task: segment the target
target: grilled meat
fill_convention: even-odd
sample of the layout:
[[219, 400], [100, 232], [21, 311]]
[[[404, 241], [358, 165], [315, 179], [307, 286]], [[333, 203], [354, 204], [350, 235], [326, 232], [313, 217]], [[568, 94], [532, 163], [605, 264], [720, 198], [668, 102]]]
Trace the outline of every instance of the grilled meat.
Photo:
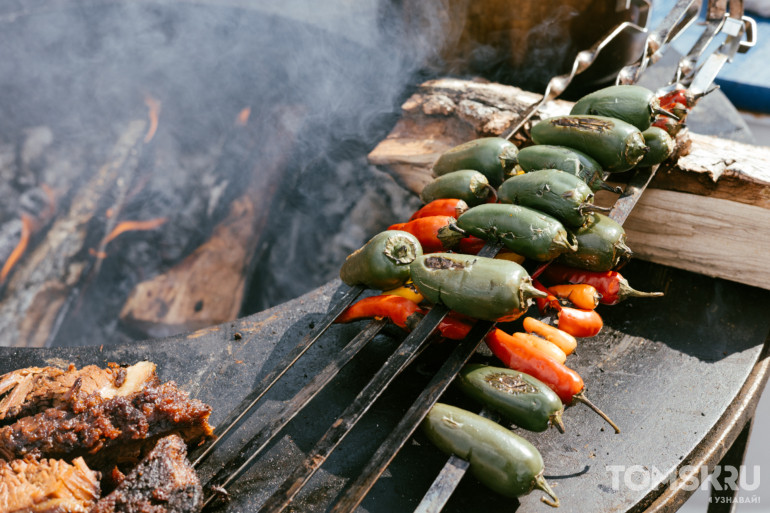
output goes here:
[[65, 407], [47, 409], [35, 415], [21, 418], [14, 423], [0, 428], [0, 458], [10, 460], [30, 455], [39, 457], [70, 458], [81, 456], [94, 468], [136, 461], [159, 437], [174, 433], [181, 435], [188, 443], [195, 443], [212, 435], [212, 429], [208, 422], [211, 408], [200, 401], [189, 398], [188, 394], [177, 389], [175, 383], [168, 382], [160, 385], [147, 387], [140, 391], [125, 397], [117, 396], [105, 401], [98, 392], [80, 400], [67, 403]]
[[100, 496], [98, 474], [89, 469], [82, 458], [77, 458], [70, 464], [61, 460], [37, 460], [33, 459], [15, 460], [11, 462], [0, 461], [0, 513], [87, 513]]
[[90, 513], [184, 513], [200, 511], [202, 504], [202, 488], [197, 476], [186, 458], [186, 447], [184, 441], [178, 436], [172, 435], [161, 439], [145, 459], [131, 471], [114, 491], [97, 502]]
[[155, 373], [155, 364], [148, 362], [140, 362], [130, 367], [121, 367], [111, 362], [105, 370], [91, 364], [78, 370], [72, 365], [66, 370], [53, 367], [35, 367], [20, 369], [0, 376], [0, 422], [9, 422], [20, 417], [36, 414], [50, 407], [56, 407], [97, 393], [104, 399], [133, 394], [152, 384], [158, 384], [158, 379]]

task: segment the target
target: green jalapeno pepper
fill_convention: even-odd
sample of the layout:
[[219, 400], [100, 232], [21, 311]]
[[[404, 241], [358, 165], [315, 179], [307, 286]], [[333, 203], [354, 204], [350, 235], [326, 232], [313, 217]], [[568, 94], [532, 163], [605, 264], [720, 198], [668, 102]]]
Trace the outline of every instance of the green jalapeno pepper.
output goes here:
[[487, 177], [478, 171], [465, 169], [452, 172], [438, 177], [424, 186], [419, 196], [425, 204], [438, 199], [451, 198], [464, 200], [469, 206], [478, 205], [486, 202], [494, 190], [490, 185]]
[[593, 191], [606, 190], [616, 192], [616, 189], [608, 185], [602, 178], [602, 169], [600, 164], [594, 159], [582, 152], [567, 147], [541, 144], [530, 146], [520, 150], [517, 157], [519, 166], [526, 172], [548, 169], [557, 169], [573, 175], [584, 181]]
[[641, 131], [634, 126], [619, 119], [601, 116], [581, 115], [572, 115], [568, 116], [557, 116], [543, 120], [533, 126], [531, 130], [532, 139], [537, 144], [545, 144], [566, 146], [586, 153], [599, 162], [604, 170], [610, 172], [624, 171], [633, 168], [643, 157], [647, 150]]
[[607, 87], [589, 94], [581, 98], [573, 107], [570, 114], [575, 115], [595, 115], [611, 117], [622, 120], [636, 127], [641, 131], [647, 130], [660, 108], [659, 101], [652, 91], [644, 87], [636, 85], [616, 85]]
[[553, 502], [545, 498], [541, 499], [551, 506], [558, 507], [559, 500], [543, 477], [544, 463], [538, 450], [528, 441], [496, 423], [481, 416], [456, 407], [441, 403], [436, 403], [429, 412], [421, 425], [422, 430], [430, 441], [446, 454], [453, 454], [469, 462], [471, 473], [483, 484], [494, 491], [508, 497], [518, 497], [529, 493], [536, 488], [542, 490], [552, 498]]
[[475, 364], [468, 364], [459, 373], [456, 382], [461, 391], [484, 406], [501, 414], [505, 419], [527, 430], [539, 432], [545, 431], [552, 423], [562, 432], [564, 431], [562, 420], [564, 406], [558, 395], [546, 385], [532, 376], [512, 369]]
[[434, 175], [441, 176], [458, 170], [469, 169], [478, 171], [485, 175], [492, 186], [497, 187], [510, 173], [516, 164], [517, 147], [508, 140], [497, 137], [488, 137], [474, 140], [461, 144], [449, 150], [440, 156], [433, 166]]
[[653, 126], [642, 132], [645, 142], [649, 149], [648, 153], [644, 157], [637, 166], [650, 166], [658, 164], [664, 161], [673, 153], [675, 146], [673, 139], [666, 130], [656, 126]]
[[478, 319], [507, 321], [516, 319], [526, 312], [532, 303], [532, 298], [546, 296], [532, 286], [530, 277], [524, 268], [515, 262], [454, 253], [433, 253], [416, 258], [409, 268], [413, 283], [424, 297], [432, 303], [442, 303], [456, 312]]
[[414, 235], [403, 231], [393, 230], [387, 230], [376, 235], [362, 247], [347, 257], [340, 270], [340, 277], [342, 281], [351, 286], [356, 285], [364, 285], [369, 288], [381, 290], [389, 290], [403, 285], [410, 278], [410, 264], [423, 253], [420, 243]]
[[508, 204], [486, 204], [471, 208], [458, 217], [457, 226], [474, 236], [489, 241], [500, 241], [509, 249], [528, 258], [540, 261], [548, 261], [563, 253], [577, 250], [575, 240], [558, 220], [546, 214], [523, 206]]
[[579, 227], [584, 223], [586, 214], [595, 208], [593, 202], [594, 194], [584, 181], [573, 175], [556, 169], [545, 169], [514, 176], [506, 180], [500, 187], [498, 191], [498, 198], [500, 202], [521, 205], [549, 214], [568, 226]]
[[558, 261], [566, 265], [592, 271], [607, 271], [623, 265], [632, 257], [632, 251], [625, 243], [626, 236], [622, 226], [607, 216], [597, 213], [592, 213], [587, 216], [587, 222], [573, 233], [578, 240], [578, 248], [576, 252], [560, 255]]

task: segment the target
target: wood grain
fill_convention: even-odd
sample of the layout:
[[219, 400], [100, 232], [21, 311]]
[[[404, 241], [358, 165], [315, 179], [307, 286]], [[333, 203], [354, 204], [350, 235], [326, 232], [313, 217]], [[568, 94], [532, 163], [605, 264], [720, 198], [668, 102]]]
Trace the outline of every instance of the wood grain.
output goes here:
[[658, 189], [648, 189], [637, 204], [624, 225], [629, 245], [637, 258], [682, 269], [764, 288], [770, 288], [770, 268], [767, 264], [770, 251], [770, 238], [765, 227], [770, 226], [770, 209], [718, 198]]

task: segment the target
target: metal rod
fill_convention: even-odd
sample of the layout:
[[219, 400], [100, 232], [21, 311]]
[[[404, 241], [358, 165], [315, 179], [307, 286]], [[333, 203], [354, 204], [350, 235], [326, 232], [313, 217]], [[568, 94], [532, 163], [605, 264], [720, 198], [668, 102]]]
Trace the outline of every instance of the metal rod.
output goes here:
[[195, 467], [199, 466], [221, 442], [228, 433], [243, 420], [246, 415], [255, 407], [257, 403], [264, 395], [320, 337], [334, 321], [364, 290], [363, 286], [358, 285], [350, 288], [326, 315], [322, 321], [296, 346], [283, 358], [275, 368], [268, 373], [252, 391], [228, 416], [215, 430], [216, 437], [191, 464]]
[[614, 28], [594, 45], [590, 48], [579, 52], [573, 62], [572, 68], [569, 73], [551, 78], [540, 101], [530, 106], [519, 118], [516, 124], [503, 138], [510, 140], [524, 125], [530, 119], [535, 115], [542, 105], [562, 94], [576, 76], [586, 70], [596, 59], [602, 50], [617, 37], [628, 29], [640, 32], [645, 32], [644, 28], [630, 22], [623, 22]]
[[465, 338], [457, 346], [415, 401], [402, 419], [386, 440], [380, 446], [359, 476], [346, 490], [343, 495], [332, 508], [331, 513], [351, 512], [357, 507], [374, 484], [417, 428], [429, 411], [448, 387], [462, 368], [474, 353], [488, 332], [494, 327], [495, 323], [488, 321], [479, 321]]
[[309, 480], [342, 440], [350, 431], [392, 381], [427, 345], [428, 338], [449, 311], [444, 305], [435, 305], [418, 325], [406, 338], [353, 401], [320, 439], [304, 460], [268, 499], [259, 512], [264, 513], [282, 511]]
[[428, 513], [441, 511], [444, 507], [469, 468], [470, 464], [469, 462], [453, 455], [447, 461], [414, 511], [414, 513]]
[[[470, 466], [469, 462], [453, 454], [447, 461], [414, 511], [414, 513], [428, 513], [441, 511], [446, 504]], [[496, 416], [493, 412], [484, 408], [478, 415], [497, 421]]]
[[[283, 405], [281, 410], [274, 416], [272, 421], [265, 426], [246, 443], [239, 451], [238, 455], [225, 464], [205, 486], [205, 490], [226, 488], [246, 471], [256, 458], [280, 431], [317, 395], [360, 350], [380, 332], [387, 323], [386, 319], [379, 319], [371, 322], [348, 343], [329, 364], [288, 401]], [[213, 502], [218, 495], [214, 493], [206, 497], [203, 507], [207, 506]]]

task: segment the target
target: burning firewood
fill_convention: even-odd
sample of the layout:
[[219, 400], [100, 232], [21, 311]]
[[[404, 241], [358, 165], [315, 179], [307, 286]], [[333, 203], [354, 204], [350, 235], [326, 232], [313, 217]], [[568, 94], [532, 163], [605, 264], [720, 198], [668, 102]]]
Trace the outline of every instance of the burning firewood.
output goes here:
[[142, 139], [146, 130], [146, 121], [134, 121], [129, 123], [113, 149], [108, 164], [104, 165], [79, 191], [72, 200], [70, 209], [55, 221], [42, 242], [27, 256], [17, 263], [0, 305], [0, 325], [5, 345], [13, 345], [41, 347], [47, 344], [58, 321], [60, 312], [65, 308], [71, 290], [82, 277], [87, 265], [80, 255], [86, 243], [88, 223], [97, 215], [103, 198], [130, 183], [138, 162]]
[[238, 316], [246, 290], [250, 267], [254, 259], [276, 189], [281, 180], [300, 124], [296, 120], [303, 115], [303, 109], [282, 107], [275, 115], [277, 122], [267, 123], [268, 129], [258, 136], [248, 124], [248, 110], [241, 110], [218, 165], [221, 169], [218, 174], [227, 175], [243, 168], [252, 168], [243, 193], [230, 204], [229, 213], [214, 229], [209, 239], [169, 271], [138, 284], [127, 300], [120, 314], [121, 322], [132, 331], [148, 336], [162, 336], [233, 320]]

